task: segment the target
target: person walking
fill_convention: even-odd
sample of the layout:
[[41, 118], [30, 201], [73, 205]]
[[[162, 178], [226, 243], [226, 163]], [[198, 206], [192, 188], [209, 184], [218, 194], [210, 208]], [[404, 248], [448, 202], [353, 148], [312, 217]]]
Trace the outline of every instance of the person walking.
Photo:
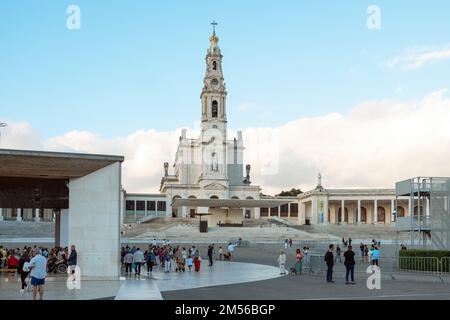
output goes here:
[[124, 257], [125, 271], [126, 275], [131, 275], [132, 270], [133, 258], [133, 254], [129, 248], [128, 250]]
[[332, 279], [333, 270], [334, 262], [333, 251], [334, 247], [333, 244], [330, 244], [327, 252], [325, 255], [324, 259], [327, 265], [327, 279], [326, 277], [327, 283], [334, 283], [334, 281]]
[[288, 247], [288, 239], [285, 239], [284, 244], [284, 248], [287, 249]]
[[186, 263], [188, 267], [189, 271], [191, 271], [192, 270], [193, 260], [191, 256], [189, 255], [187, 259], [186, 258]]
[[136, 276], [140, 276], [141, 271], [141, 267], [144, 262], [145, 262], [144, 255], [140, 249], [141, 248], [137, 248], [133, 255], [133, 262], [135, 266], [135, 274]]
[[147, 253], [146, 257], [147, 271], [147, 275], [148, 275], [153, 271], [153, 267], [155, 260], [155, 256], [154, 249], [152, 248], [150, 248]]
[[77, 252], [75, 246], [76, 245], [71, 245], [71, 249], [70, 254], [68, 260], [68, 265], [70, 269], [72, 274], [76, 272], [75, 271], [77, 264]]
[[285, 263], [286, 265], [286, 256], [284, 252], [285, 251], [281, 251], [281, 252], [277, 260], [277, 261], [279, 265], [280, 270], [280, 274], [286, 274]]
[[45, 257], [42, 256], [40, 249], [34, 249], [33, 252], [34, 257], [30, 260], [29, 267], [31, 279], [31, 284], [33, 287], [33, 300], [36, 300], [37, 292], [39, 292], [40, 300], [43, 300], [44, 294], [44, 287], [46, 275], [47, 275], [46, 270], [47, 261]]
[[219, 256], [219, 260], [222, 260], [223, 258], [223, 250], [221, 246], [219, 246], [219, 251], [218, 249]]
[[338, 244], [336, 247], [336, 253], [335, 262], [336, 262], [338, 258], [339, 260], [340, 265], [342, 263], [341, 258], [341, 249]]
[[235, 245], [234, 245], [230, 242], [228, 246], [229, 261], [230, 260], [232, 260], [234, 253], [234, 249]]
[[28, 286], [26, 282], [26, 279], [30, 271], [29, 269], [29, 265], [30, 259], [27, 251], [25, 250], [19, 260], [18, 268], [17, 272], [20, 274], [21, 282], [21, 287], [20, 292], [24, 292], [25, 288], [28, 289]]
[[367, 245], [364, 245], [364, 262], [369, 262], [369, 250]]
[[201, 262], [201, 258], [198, 251], [196, 251], [196, 255], [194, 257], [194, 266], [195, 272], [200, 272]]
[[212, 267], [213, 263], [213, 246], [209, 245], [207, 254], [208, 256], [209, 262], [209, 266]]
[[299, 248], [296, 251], [295, 260], [296, 258], [295, 269], [295, 274], [301, 274], [302, 270], [302, 265], [304, 256]]
[[349, 279], [349, 274], [351, 277], [351, 284], [355, 285], [354, 274], [355, 258], [354, 260], [355, 254], [350, 244], [347, 251], [344, 254], [344, 264], [346, 268], [346, 284], [350, 284]]
[[304, 258], [306, 266], [309, 266], [310, 262], [309, 248], [310, 247], [306, 246], [302, 249], [304, 249]]
[[374, 250], [373, 248], [371, 259], [372, 259], [372, 265], [374, 265], [379, 266], [379, 262], [380, 254], [378, 247], [379, 246], [374, 246]]
[[164, 257], [164, 263], [165, 273], [169, 273], [171, 269], [171, 261], [173, 256], [172, 255], [170, 250], [167, 250], [167, 251]]
[[364, 261], [364, 251], [365, 247], [363, 243], [361, 242], [360, 246], [359, 246], [361, 254], [362, 261]]

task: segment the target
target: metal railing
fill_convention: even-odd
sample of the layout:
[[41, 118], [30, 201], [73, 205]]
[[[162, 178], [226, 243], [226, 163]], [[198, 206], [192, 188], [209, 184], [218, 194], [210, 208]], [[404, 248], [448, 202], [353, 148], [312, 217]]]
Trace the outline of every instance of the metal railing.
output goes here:
[[[443, 281], [443, 276], [450, 277], [450, 257], [436, 258], [438, 257], [381, 257], [378, 261], [378, 265], [380, 268], [383, 275], [388, 279], [395, 279], [397, 275], [406, 275], [410, 274], [421, 275], [432, 275]], [[327, 266], [324, 260], [324, 255], [319, 255], [311, 254], [309, 258], [310, 262], [305, 271], [316, 275], [323, 274], [327, 271]], [[371, 265], [373, 261], [363, 261], [355, 256], [355, 273], [366, 273], [367, 267]], [[344, 263], [335, 262], [333, 269], [335, 273], [340, 274], [345, 273], [345, 268]]]

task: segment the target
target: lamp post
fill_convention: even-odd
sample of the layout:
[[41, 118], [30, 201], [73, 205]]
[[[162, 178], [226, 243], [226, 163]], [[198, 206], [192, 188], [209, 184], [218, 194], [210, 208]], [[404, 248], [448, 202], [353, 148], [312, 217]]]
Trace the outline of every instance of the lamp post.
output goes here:
[[[0, 122], [0, 128], [8, 127], [7, 126], [7, 124], [5, 123]], [[0, 143], [1, 141], [1, 130], [0, 132]]]

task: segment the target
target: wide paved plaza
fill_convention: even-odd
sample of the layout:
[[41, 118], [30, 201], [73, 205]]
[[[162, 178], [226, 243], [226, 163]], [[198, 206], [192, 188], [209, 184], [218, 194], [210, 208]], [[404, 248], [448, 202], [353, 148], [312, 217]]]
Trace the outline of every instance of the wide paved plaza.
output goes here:
[[[266, 300], [318, 299], [450, 299], [450, 282], [448, 278], [421, 274], [396, 274], [392, 277], [385, 274], [381, 262], [381, 290], [369, 290], [365, 284], [369, 275], [365, 273], [368, 263], [359, 261], [356, 267], [356, 285], [346, 285], [344, 275], [345, 267], [338, 261], [334, 269], [334, 284], [326, 284], [324, 273], [312, 274], [305, 265], [302, 275], [280, 275], [276, 261], [281, 245], [254, 244], [248, 247], [236, 248], [234, 261], [215, 261], [213, 266], [209, 267], [205, 256], [203, 260], [200, 272], [174, 273], [174, 266], [171, 273], [164, 273], [160, 266], [156, 266], [151, 274], [147, 275], [147, 268], [143, 268], [140, 277], [123, 275], [119, 281], [81, 281], [81, 289], [68, 289], [66, 283], [66, 275], [48, 276], [45, 288], [45, 299], [62, 300], [112, 299], [119, 300], [235, 300], [259, 299]], [[20, 293], [20, 279], [15, 276], [9, 276], [3, 273], [0, 277], [0, 300], [32, 300], [31, 292]], [[294, 247], [287, 249], [287, 268], [293, 264]], [[205, 252], [206, 244], [196, 244], [200, 251]]]

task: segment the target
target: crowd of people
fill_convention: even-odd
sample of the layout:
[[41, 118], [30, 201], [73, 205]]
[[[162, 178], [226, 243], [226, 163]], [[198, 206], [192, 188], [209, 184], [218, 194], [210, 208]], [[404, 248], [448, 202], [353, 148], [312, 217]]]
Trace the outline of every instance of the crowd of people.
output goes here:
[[[137, 246], [127, 246], [121, 248], [121, 261], [126, 277], [131, 275], [140, 276], [142, 269], [146, 267], [147, 275], [151, 274], [156, 265], [163, 269], [166, 274], [172, 271], [179, 272], [191, 271], [200, 272], [202, 257], [199, 249], [194, 245], [188, 248], [170, 244], [171, 241], [164, 239], [160, 244], [155, 238], [144, 252]], [[215, 260], [225, 260], [229, 261], [233, 258], [236, 245], [229, 242], [227, 248], [226, 254], [221, 246], [219, 246], [217, 252], [215, 244], [209, 244], [207, 250], [208, 266], [212, 267]]]
[[[351, 238], [346, 241], [343, 237], [342, 241], [346, 249], [343, 255], [344, 259], [344, 265], [346, 269], [346, 284], [355, 284], [354, 273], [356, 262], [355, 257], [356, 255], [351, 244]], [[379, 267], [380, 253], [380, 241], [372, 240], [370, 246], [361, 242], [360, 247], [359, 245], [360, 251], [361, 261], [372, 264], [373, 265]], [[326, 279], [327, 283], [334, 283], [332, 276], [334, 264], [339, 260], [340, 265], [342, 263], [341, 254], [342, 254], [341, 249], [338, 244], [335, 246], [331, 243], [325, 255], [324, 259], [327, 266], [327, 272]]]
[[[332, 276], [333, 272], [333, 268], [336, 263], [342, 264], [343, 263], [346, 269], [346, 284], [355, 284], [354, 275], [354, 270], [357, 258], [352, 246], [352, 239], [345, 240], [343, 237], [342, 242], [345, 251], [344, 253], [339, 244], [330, 244], [327, 251], [324, 256], [324, 260], [327, 267], [326, 281], [329, 283], [334, 283]], [[375, 266], [379, 266], [380, 254], [380, 241], [372, 239], [370, 246], [361, 242], [360, 247], [360, 253], [361, 261], [364, 262], [369, 263]], [[289, 271], [293, 274], [301, 274], [304, 264], [308, 266], [310, 265], [310, 260], [309, 247], [305, 246], [302, 251], [299, 247], [293, 255], [295, 262], [295, 264], [290, 267]], [[287, 274], [286, 263], [287, 259], [285, 251], [281, 251], [277, 260], [281, 275]], [[292, 246], [290, 239], [285, 239], [284, 243], [285, 249], [291, 248]], [[406, 247], [402, 246], [402, 250], [406, 250]]]
[[29, 288], [27, 281], [28, 276], [30, 276], [30, 282], [33, 287], [33, 298], [35, 301], [38, 293], [41, 300], [43, 300], [45, 279], [48, 273], [56, 273], [59, 265], [65, 266], [62, 270], [66, 271], [69, 266], [74, 273], [77, 262], [77, 252], [74, 245], [69, 248], [56, 247], [49, 250], [47, 247], [37, 247], [39, 246], [11, 249], [7, 249], [0, 246], [0, 269], [5, 270], [11, 275], [13, 275], [12, 271], [16, 272], [20, 275], [21, 285], [20, 292], [22, 293]]
[[[295, 260], [295, 264], [290, 268], [290, 272], [294, 274], [302, 274], [303, 264], [305, 261], [308, 266], [309, 264], [309, 247], [305, 246], [304, 248], [303, 246], [303, 253], [300, 248], [296, 249], [294, 256]], [[278, 257], [277, 262], [279, 266], [280, 270], [280, 274], [283, 275], [287, 273], [286, 267], [286, 263], [287, 259], [286, 254], [283, 250]]]

